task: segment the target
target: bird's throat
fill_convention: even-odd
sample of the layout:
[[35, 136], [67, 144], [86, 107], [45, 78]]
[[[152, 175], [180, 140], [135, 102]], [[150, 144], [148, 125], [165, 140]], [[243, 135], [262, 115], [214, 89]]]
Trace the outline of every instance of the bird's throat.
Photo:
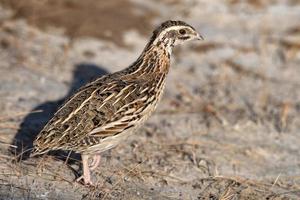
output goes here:
[[160, 45], [161, 46], [154, 45], [147, 48], [146, 48], [139, 58], [128, 68], [127, 69], [128, 72], [129, 70], [131, 75], [139, 76], [143, 76], [159, 74], [164, 73], [162, 74], [167, 74], [169, 70], [170, 64], [171, 46], [170, 49], [164, 46]]

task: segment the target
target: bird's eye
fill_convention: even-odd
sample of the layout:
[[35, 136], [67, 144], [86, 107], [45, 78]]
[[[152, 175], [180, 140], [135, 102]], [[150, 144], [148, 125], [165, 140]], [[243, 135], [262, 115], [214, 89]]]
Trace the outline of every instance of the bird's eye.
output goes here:
[[180, 29], [179, 32], [181, 35], [185, 35], [186, 34], [186, 30], [184, 29]]

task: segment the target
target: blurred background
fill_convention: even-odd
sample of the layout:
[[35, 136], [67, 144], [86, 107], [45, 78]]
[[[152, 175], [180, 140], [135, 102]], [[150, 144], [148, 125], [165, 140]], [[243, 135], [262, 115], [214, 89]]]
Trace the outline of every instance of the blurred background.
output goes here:
[[[147, 1], [133, 0], [96, 1], [90, 0], [0, 0], [0, 198], [9, 199], [27, 198], [78, 199], [84, 194], [86, 198], [137, 199], [243, 199], [298, 199], [300, 194], [300, 0], [151, 0]], [[42, 165], [42, 174], [38, 173], [36, 168], [41, 165], [39, 159], [26, 159], [26, 153], [22, 153], [30, 148], [36, 135], [65, 99], [80, 87], [96, 77], [123, 69], [132, 63], [140, 54], [156, 26], [168, 19], [182, 20], [192, 25], [206, 39], [202, 42], [193, 42], [176, 48], [172, 57], [172, 65], [163, 99], [154, 115], [139, 132], [136, 137], [105, 154], [101, 165], [95, 174], [100, 188], [97, 192], [79, 185], [79, 189], [73, 189], [74, 172], [62, 161], [50, 156]], [[75, 158], [70, 167], [76, 169], [79, 163]], [[21, 153], [23, 162], [12, 163]]]

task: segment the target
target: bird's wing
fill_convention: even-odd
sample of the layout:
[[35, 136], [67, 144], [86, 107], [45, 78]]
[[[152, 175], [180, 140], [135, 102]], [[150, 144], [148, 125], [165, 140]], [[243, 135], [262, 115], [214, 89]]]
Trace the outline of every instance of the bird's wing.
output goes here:
[[141, 112], [145, 109], [145, 106], [149, 100], [148, 95], [148, 91], [147, 81], [142, 82], [126, 82], [119, 80], [110, 80], [108, 83], [96, 86], [95, 84], [88, 85], [82, 89], [66, 102], [44, 128], [39, 135], [35, 142], [35, 145], [41, 148], [56, 149], [67, 149], [78, 145], [87, 138], [94, 140], [97, 138], [97, 143], [101, 139], [113, 135], [115, 135], [133, 126], [137, 120], [139, 120]]
[[[145, 83], [143, 84], [134, 82], [128, 84], [124, 87], [117, 89], [102, 101], [100, 106], [95, 107], [100, 110], [100, 114], [102, 110], [106, 113], [107, 118], [101, 123], [95, 124], [94, 128], [87, 134], [87, 137], [99, 138], [103, 139], [109, 136], [113, 136], [118, 134], [126, 130], [131, 128], [136, 125], [138, 121], [142, 118], [142, 114], [145, 109], [151, 104], [151, 98], [149, 98], [149, 87]], [[98, 118], [96, 116], [94, 119]]]

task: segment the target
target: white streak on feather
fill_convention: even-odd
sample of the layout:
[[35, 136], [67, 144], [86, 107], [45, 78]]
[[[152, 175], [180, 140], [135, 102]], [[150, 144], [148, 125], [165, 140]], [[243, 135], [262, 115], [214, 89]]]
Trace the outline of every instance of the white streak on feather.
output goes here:
[[150, 88], [147, 87], [140, 92], [141, 93], [147, 92], [146, 91]]
[[124, 92], [126, 90], [133, 85], [131, 84], [128, 85], [122, 89], [116, 97], [117, 98], [121, 96]]
[[[109, 124], [104, 124], [106, 125], [93, 129], [90, 133], [89, 131], [88, 135], [92, 135], [99, 132], [106, 131], [106, 129], [108, 129], [121, 125], [125, 124], [124, 123], [123, 121], [131, 119], [132, 116], [124, 116], [124, 117], [116, 121], [108, 123]], [[117, 128], [114, 130], [118, 131], [122, 131], [124, 129]]]
[[61, 123], [64, 124], [73, 116], [88, 102], [92, 97], [93, 99], [93, 94], [98, 90], [95, 90], [92, 94], [92, 95], [82, 102], [82, 103], [75, 111], [70, 113], [68, 117]]
[[123, 99], [125, 99], [134, 92], [135, 92], [136, 88], [133, 89], [133, 90], [126, 95]]

